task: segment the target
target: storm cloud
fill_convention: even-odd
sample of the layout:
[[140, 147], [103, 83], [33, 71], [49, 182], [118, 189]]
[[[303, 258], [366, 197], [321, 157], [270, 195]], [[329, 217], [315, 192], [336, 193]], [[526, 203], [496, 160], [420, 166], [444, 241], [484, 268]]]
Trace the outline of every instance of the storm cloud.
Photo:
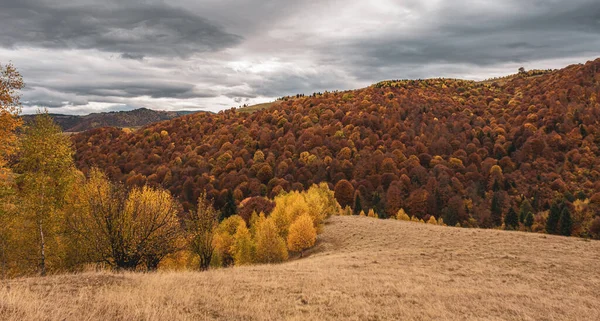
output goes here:
[[168, 110], [185, 109], [204, 109], [216, 111], [240, 105], [264, 102], [284, 95], [329, 90], [360, 88], [384, 79], [443, 77], [480, 79], [514, 73], [518, 67], [533, 68], [558, 68], [600, 57], [600, 2], [590, 0], [559, 1], [555, 0], [487, 1], [472, 0], [442, 1], [435, 0], [377, 1], [302, 0], [298, 1], [216, 0], [192, 1], [128, 0], [124, 1], [4, 0], [0, 12], [0, 62], [12, 61], [24, 76], [28, 88], [23, 92], [24, 112], [34, 112], [36, 108], [45, 107], [55, 112], [80, 113], [143, 107]]

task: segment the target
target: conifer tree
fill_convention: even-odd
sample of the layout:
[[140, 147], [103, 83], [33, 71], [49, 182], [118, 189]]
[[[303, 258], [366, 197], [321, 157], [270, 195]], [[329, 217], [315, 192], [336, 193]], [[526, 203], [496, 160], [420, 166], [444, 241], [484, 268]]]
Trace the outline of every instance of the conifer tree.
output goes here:
[[570, 212], [567, 206], [565, 206], [562, 211], [561, 214], [559, 222], [560, 232], [560, 234], [565, 236], [569, 236], [571, 235], [572, 227], [573, 224]]
[[511, 207], [506, 215], [504, 219], [505, 229], [509, 229], [513, 230], [517, 228], [519, 224], [519, 219], [516, 213], [512, 207]]
[[428, 224], [437, 225], [437, 221], [435, 217], [432, 214], [429, 218], [429, 220], [427, 222]]
[[551, 206], [550, 210], [549, 215], [546, 221], [546, 232], [550, 234], [555, 234], [558, 232], [557, 229], [561, 214], [561, 207], [557, 201], [555, 201]]
[[228, 189], [226, 199], [224, 206], [222, 210], [222, 214], [220, 219], [223, 220], [227, 218], [237, 214], [237, 206], [234, 198], [233, 193], [230, 189], [229, 191]]
[[354, 215], [358, 215], [362, 209], [362, 205], [360, 200], [360, 196], [359, 193], [355, 193], [355, 197], [354, 204], [353, 213]]
[[491, 214], [492, 222], [494, 226], [500, 226], [502, 223], [502, 211], [503, 211], [500, 199], [500, 194], [496, 191], [493, 195], [492, 199], [491, 208]]
[[530, 202], [526, 199], [521, 203], [519, 210], [519, 221], [520, 223], [524, 223], [527, 215], [528, 213], [533, 211], [533, 208]]
[[531, 228], [533, 225], [534, 221], [534, 217], [532, 212], [528, 212], [526, 216], [524, 221], [524, 225], [528, 228]]

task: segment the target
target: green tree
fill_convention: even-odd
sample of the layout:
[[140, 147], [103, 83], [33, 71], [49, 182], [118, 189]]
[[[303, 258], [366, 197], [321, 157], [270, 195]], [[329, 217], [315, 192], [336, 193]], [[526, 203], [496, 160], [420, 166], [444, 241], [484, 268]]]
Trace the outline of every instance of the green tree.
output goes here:
[[223, 209], [222, 207], [222, 213], [221, 220], [222, 220], [237, 214], [237, 206], [234, 198], [233, 193], [230, 189], [229, 191], [228, 189], [225, 202]]
[[494, 192], [492, 199], [491, 206], [491, 214], [492, 222], [494, 226], [498, 226], [501, 225], [502, 221], [502, 214], [503, 210], [500, 198], [500, 193], [498, 192]]
[[40, 275], [45, 275], [47, 270], [47, 247], [49, 243], [55, 249], [60, 244], [57, 240], [66, 195], [70, 187], [74, 173], [73, 154], [69, 137], [63, 134], [61, 130], [47, 113], [36, 115], [33, 125], [26, 127], [24, 135], [20, 142], [20, 155], [17, 165], [20, 205], [22, 219], [25, 223], [25, 233], [37, 243], [37, 259]]
[[530, 202], [526, 199], [521, 203], [519, 210], [519, 221], [522, 223], [524, 223], [527, 215], [529, 212], [533, 212], [533, 208]]
[[556, 234], [562, 210], [561, 209], [561, 203], [560, 205], [558, 201], [555, 201], [551, 206], [550, 210], [549, 215], [546, 221], [546, 232], [550, 234]]
[[354, 204], [353, 213], [354, 215], [358, 215], [359, 212], [363, 210], [360, 198], [360, 194], [359, 193], [355, 193], [355, 197]]
[[519, 224], [519, 219], [516, 213], [512, 207], [511, 207], [505, 217], [504, 216], [505, 229], [509, 229], [513, 230], [517, 228]]
[[526, 216], [525, 217], [524, 224], [527, 228], [531, 228], [533, 225], [534, 221], [534, 217], [532, 212], [528, 212]]
[[559, 220], [560, 234], [565, 236], [569, 236], [571, 235], [572, 227], [573, 224], [570, 212], [567, 206], [565, 206], [562, 210], [561, 215]]

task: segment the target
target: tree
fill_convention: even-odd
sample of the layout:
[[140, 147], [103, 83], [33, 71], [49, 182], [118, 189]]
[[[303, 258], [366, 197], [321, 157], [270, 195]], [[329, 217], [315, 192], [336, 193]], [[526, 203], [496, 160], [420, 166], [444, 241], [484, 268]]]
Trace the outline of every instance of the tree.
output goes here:
[[145, 186], [141, 188], [135, 188], [129, 192], [125, 209], [125, 214], [128, 221], [131, 217], [133, 227], [128, 231], [134, 241], [130, 243], [139, 251], [139, 255], [141, 262], [145, 263], [147, 270], [156, 270], [163, 258], [179, 249], [181, 234], [180, 224], [178, 216], [180, 209], [180, 205], [171, 195], [168, 191]]
[[271, 217], [267, 218], [263, 218], [259, 219], [256, 235], [256, 261], [259, 263], [276, 263], [285, 261], [289, 257], [284, 239], [280, 236], [276, 225]]
[[20, 142], [20, 155], [17, 166], [19, 193], [22, 219], [30, 223], [26, 226], [31, 229], [26, 233], [35, 239], [37, 246], [37, 260], [39, 264], [39, 272], [43, 277], [46, 273], [47, 243], [57, 244], [58, 223], [61, 219], [62, 211], [65, 204], [65, 197], [70, 187], [74, 171], [71, 144], [68, 136], [62, 134], [61, 130], [47, 114], [38, 114], [31, 126], [26, 127], [24, 135]]
[[500, 226], [502, 223], [502, 214], [503, 210], [502, 203], [500, 197], [500, 192], [494, 192], [491, 203], [491, 214], [492, 224], [495, 226]]
[[335, 197], [342, 208], [348, 206], [353, 206], [352, 202], [354, 201], [354, 188], [348, 180], [342, 179], [335, 185], [334, 192]]
[[75, 200], [68, 217], [68, 224], [75, 240], [76, 251], [85, 257], [81, 263], [94, 262], [103, 262], [117, 269], [133, 270], [143, 263], [148, 270], [155, 270], [163, 258], [179, 249], [182, 238], [179, 219], [180, 206], [168, 191], [145, 186], [141, 188], [136, 187], [129, 191], [123, 185], [110, 182], [103, 173], [96, 169], [92, 169], [88, 178], [74, 194]]
[[237, 215], [233, 215], [223, 220], [217, 227], [214, 233], [213, 244], [214, 251], [213, 258], [216, 264], [222, 266], [226, 267], [234, 264], [234, 256], [235, 236], [237, 229], [243, 221], [245, 223], [241, 217]]
[[224, 207], [222, 209], [222, 214], [221, 219], [225, 219], [234, 215], [237, 213], [237, 208], [233, 194], [232, 190], [228, 190], [227, 193]]
[[217, 211], [212, 206], [206, 198], [206, 194], [202, 193], [198, 200], [197, 209], [191, 213], [190, 218], [185, 223], [187, 231], [189, 235], [189, 244], [191, 252], [199, 257], [199, 270], [207, 270], [209, 266], [214, 250], [213, 243], [214, 233], [218, 223], [219, 216]]
[[512, 207], [511, 207], [508, 212], [505, 216], [504, 219], [505, 229], [509, 229], [513, 230], [517, 228], [519, 224], [519, 219], [516, 213]]
[[519, 221], [522, 223], [524, 223], [527, 215], [528, 213], [533, 211], [533, 207], [532, 207], [530, 202], [526, 199], [521, 203], [519, 211]]
[[402, 209], [403, 208], [399, 209], [396, 215], [396, 218], [397, 220], [410, 221], [410, 218], [406, 212]]
[[288, 249], [294, 252], [299, 252], [302, 258], [304, 250], [311, 247], [315, 244], [317, 233], [312, 219], [309, 214], [304, 214], [299, 217], [291, 224], [287, 240]]
[[534, 221], [534, 217], [532, 212], [528, 212], [526, 216], [525, 217], [524, 224], [527, 228], [531, 228], [533, 225]]
[[255, 253], [255, 245], [250, 232], [247, 227], [245, 222], [240, 222], [237, 228], [236, 232], [234, 236], [234, 246], [233, 248], [235, 265], [243, 265], [250, 264], [254, 261]]
[[354, 215], [358, 215], [362, 210], [362, 206], [360, 198], [360, 193], [356, 191], [355, 196], [353, 212]]
[[437, 221], [435, 217], [436, 216], [431, 215], [429, 218], [429, 220], [427, 222], [428, 224], [437, 225]]
[[572, 226], [573, 224], [570, 212], [567, 206], [565, 206], [562, 210], [561, 215], [559, 220], [560, 234], [566, 236], [570, 236], [572, 231]]
[[546, 232], [550, 234], [556, 234], [562, 210], [561, 211], [562, 205], [557, 201], [555, 201], [551, 206], [550, 211], [548, 217], [546, 221]]
[[6, 158], [12, 154], [16, 145], [16, 141], [15, 130], [21, 125], [21, 121], [18, 117], [20, 110], [20, 95], [19, 91], [24, 87], [24, 83], [20, 74], [12, 64], [4, 65], [0, 64], [0, 180], [2, 177], [2, 173]]

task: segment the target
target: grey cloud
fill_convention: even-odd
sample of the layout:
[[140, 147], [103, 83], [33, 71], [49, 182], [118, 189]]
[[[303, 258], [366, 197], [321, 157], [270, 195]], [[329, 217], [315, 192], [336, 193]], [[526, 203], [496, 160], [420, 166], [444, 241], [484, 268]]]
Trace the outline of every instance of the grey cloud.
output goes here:
[[124, 59], [138, 60], [140, 61], [144, 59], [145, 55], [141, 54], [123, 53], [119, 56]]
[[171, 56], [185, 57], [195, 53], [218, 51], [239, 44], [242, 38], [228, 32], [204, 18], [182, 8], [175, 8], [162, 3], [154, 3], [131, 1], [81, 5], [66, 3], [50, 4], [46, 2], [27, 0], [19, 0], [4, 4], [0, 14], [0, 44], [6, 47], [28, 46], [50, 48], [96, 49], [102, 51], [121, 53], [123, 58], [139, 58], [146, 55]]
[[514, 6], [511, 11], [496, 14], [492, 12], [486, 14], [462, 8], [460, 3], [454, 2], [448, 7], [439, 9], [445, 14], [430, 17], [433, 21], [434, 26], [413, 34], [389, 34], [383, 37], [373, 37], [354, 39], [341, 43], [336, 48], [324, 47], [323, 51], [328, 52], [334, 57], [343, 57], [334, 63], [347, 65], [357, 77], [370, 80], [394, 77], [403, 77], [407, 74], [392, 75], [393, 72], [409, 73], [413, 70], [429, 64], [460, 64], [482, 66], [490, 66], [509, 62], [524, 63], [537, 60], [558, 58], [581, 55], [592, 52], [600, 53], [600, 2], [593, 1], [545, 2], [533, 2], [526, 5]]
[[145, 106], [171, 109], [205, 106], [214, 110], [230, 107], [235, 103], [254, 102], [299, 93], [309, 94], [317, 91], [358, 88], [385, 79], [472, 75], [487, 76], [490, 70], [510, 73], [515, 63], [529, 68], [528, 63], [564, 60], [583, 62], [579, 58], [600, 55], [600, 3], [596, 0], [524, 0], [482, 1], [476, 0], [436, 1], [418, 0], [370, 2], [327, 0], [314, 1], [242, 0], [172, 0], [80, 1], [54, 0], [4, 0], [0, 14], [0, 59], [13, 60], [23, 73], [30, 89], [23, 94], [27, 106], [68, 107], [62, 110], [91, 110]]

